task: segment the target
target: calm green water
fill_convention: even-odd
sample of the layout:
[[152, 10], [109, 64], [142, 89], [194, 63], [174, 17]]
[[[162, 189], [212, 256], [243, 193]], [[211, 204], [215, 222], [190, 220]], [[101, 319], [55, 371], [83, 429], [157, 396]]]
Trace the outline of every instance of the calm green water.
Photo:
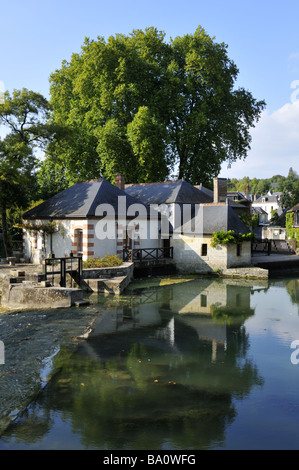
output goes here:
[[92, 297], [93, 308], [98, 307], [93, 333], [70, 355], [60, 350], [53, 359], [53, 366], [56, 372], [48, 384], [0, 438], [0, 449], [69, 449], [144, 450], [257, 449], [299, 449], [299, 366], [295, 349], [291, 349], [291, 343], [299, 338], [299, 279], [288, 278], [268, 281], [254, 281], [199, 279], [169, 286], [139, 289], [116, 300], [111, 297]]

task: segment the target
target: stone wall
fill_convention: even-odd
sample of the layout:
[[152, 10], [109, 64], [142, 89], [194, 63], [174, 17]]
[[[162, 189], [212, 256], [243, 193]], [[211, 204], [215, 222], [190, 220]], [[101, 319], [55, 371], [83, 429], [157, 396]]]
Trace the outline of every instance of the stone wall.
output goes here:
[[125, 262], [120, 265], [121, 266], [102, 268], [89, 268], [83, 270], [83, 279], [98, 279], [110, 277], [127, 276], [131, 279], [133, 278], [134, 263]]
[[251, 265], [251, 246], [250, 242], [244, 242], [241, 244], [240, 251], [237, 251], [237, 245], [219, 245], [215, 247], [211, 247], [211, 236], [180, 235], [173, 238], [173, 260], [176, 264], [177, 268], [180, 272], [185, 272], [204, 273], [216, 271], [234, 267], [242, 267]]

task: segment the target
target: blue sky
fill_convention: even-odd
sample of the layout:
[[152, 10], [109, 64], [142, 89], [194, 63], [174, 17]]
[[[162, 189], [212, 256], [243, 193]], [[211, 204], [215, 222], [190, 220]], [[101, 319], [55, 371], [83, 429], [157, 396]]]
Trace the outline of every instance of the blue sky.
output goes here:
[[237, 85], [249, 90], [257, 100], [264, 99], [268, 105], [252, 134], [252, 147], [246, 160], [235, 162], [229, 170], [225, 164], [219, 176], [240, 178], [244, 176], [264, 178], [277, 174], [287, 175], [290, 166], [298, 172], [299, 137], [299, 2], [294, 0], [276, 1], [265, 0], [242, 2], [238, 0], [180, 0], [152, 0], [148, 2], [133, 0], [83, 0], [47, 0], [41, 1], [33, 0], [9, 2], [2, 0], [0, 10], [1, 19], [0, 36], [0, 91], [27, 88], [49, 97], [49, 75], [61, 66], [62, 60], [70, 60], [72, 52], [80, 52], [85, 36], [95, 40], [99, 36], [108, 37], [117, 33], [129, 34], [133, 29], [142, 29], [153, 26], [165, 32], [167, 38], [193, 33], [200, 24], [218, 42], [227, 43], [229, 57], [234, 61], [239, 69]]

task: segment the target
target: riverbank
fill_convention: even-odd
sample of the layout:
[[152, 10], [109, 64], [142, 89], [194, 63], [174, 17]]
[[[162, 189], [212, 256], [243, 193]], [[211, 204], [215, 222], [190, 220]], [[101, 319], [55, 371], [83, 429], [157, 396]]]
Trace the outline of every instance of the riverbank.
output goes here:
[[97, 304], [82, 308], [54, 309], [22, 310], [0, 314], [0, 340], [4, 343], [5, 363], [0, 365], [0, 388], [1, 392], [0, 411], [0, 435], [7, 426], [11, 422], [27, 407], [57, 371], [65, 360], [72, 354], [89, 330], [101, 311], [101, 307]]

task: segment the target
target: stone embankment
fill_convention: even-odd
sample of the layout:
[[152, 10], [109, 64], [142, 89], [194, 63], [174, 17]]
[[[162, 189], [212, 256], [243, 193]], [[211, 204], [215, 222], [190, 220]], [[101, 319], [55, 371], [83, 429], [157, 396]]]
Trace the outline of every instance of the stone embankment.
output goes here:
[[13, 310], [23, 308], [27, 309], [34, 308], [57, 308], [70, 307], [74, 305], [79, 305], [83, 300], [83, 291], [75, 288], [71, 288], [53, 287], [49, 282], [42, 280], [30, 280], [26, 279], [26, 270], [14, 270], [9, 272], [11, 274], [2, 280], [2, 284], [1, 307]]
[[124, 263], [119, 267], [87, 269], [83, 270], [83, 278], [78, 286], [70, 276], [67, 280], [67, 287], [60, 287], [59, 283], [60, 279], [60, 275], [50, 276], [51, 280], [45, 280], [45, 276], [42, 273], [42, 267], [37, 265], [17, 266], [13, 269], [10, 267], [1, 266], [0, 273], [1, 307], [9, 309], [48, 308], [57, 308], [70, 307], [74, 305], [79, 306], [87, 303], [83, 298], [85, 292], [92, 292], [118, 295], [122, 293], [132, 280], [134, 263]]
[[116, 267], [102, 268], [91, 268], [83, 270], [83, 278], [81, 282], [81, 288], [85, 290], [98, 293], [113, 294], [118, 295], [122, 293], [129, 284], [133, 278], [134, 263], [125, 262], [121, 265]]
[[257, 267], [245, 267], [241, 268], [231, 268], [223, 270], [222, 269], [221, 276], [224, 277], [232, 278], [245, 279], [268, 279], [269, 275], [269, 273], [268, 269], [265, 269]]

